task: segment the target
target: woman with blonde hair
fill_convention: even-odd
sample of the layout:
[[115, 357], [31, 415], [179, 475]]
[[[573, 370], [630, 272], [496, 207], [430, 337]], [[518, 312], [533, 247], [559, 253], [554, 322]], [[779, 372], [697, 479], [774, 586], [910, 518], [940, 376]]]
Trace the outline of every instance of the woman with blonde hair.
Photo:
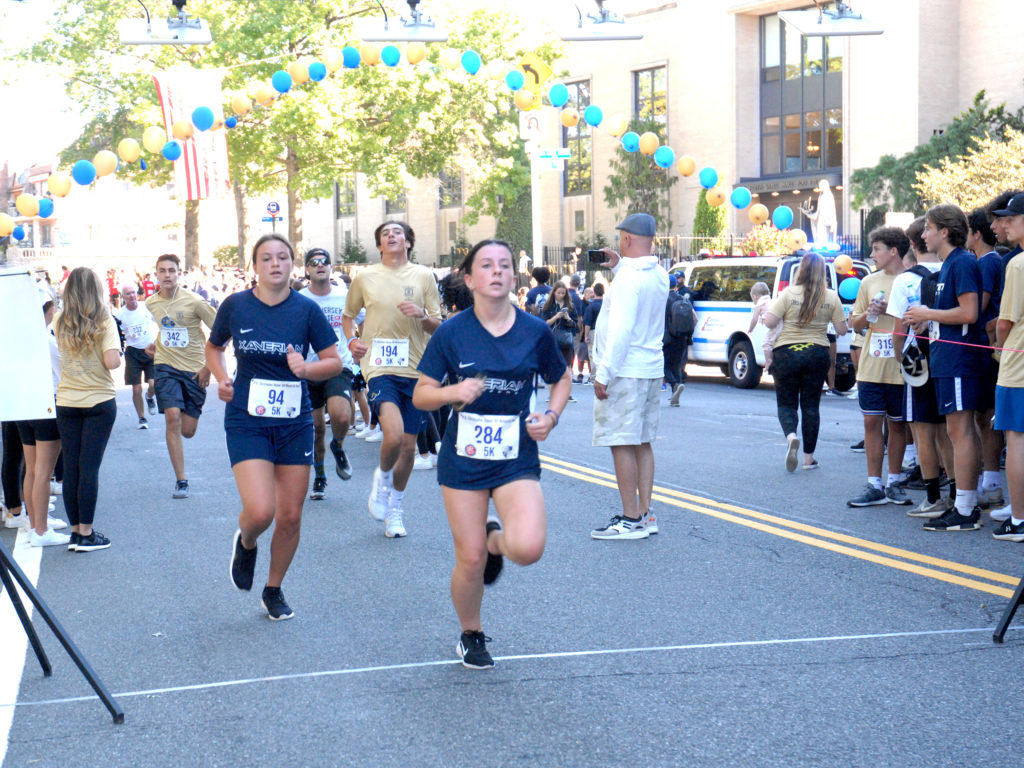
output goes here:
[[804, 254], [794, 281], [779, 294], [769, 307], [763, 318], [766, 326], [772, 330], [781, 323], [783, 328], [775, 342], [772, 369], [775, 385], [779, 420], [787, 439], [786, 470], [792, 472], [797, 468], [800, 439], [796, 433], [797, 425], [801, 426], [804, 447], [802, 468], [808, 470], [818, 468], [814, 456], [820, 423], [819, 405], [823, 386], [830, 366], [828, 326], [831, 321], [838, 335], [845, 335], [847, 328], [843, 308], [837, 293], [827, 287], [827, 264], [820, 255], [812, 252]]
[[56, 394], [57, 420], [64, 460], [64, 476], [63, 497], [72, 532], [68, 551], [87, 552], [110, 547], [110, 540], [93, 529], [98, 490], [99, 469], [116, 416], [115, 387], [111, 371], [120, 365], [120, 342], [116, 324], [109, 311], [100, 279], [91, 269], [80, 267], [71, 272], [63, 293], [63, 311], [54, 318], [53, 328], [62, 360], [62, 371]]

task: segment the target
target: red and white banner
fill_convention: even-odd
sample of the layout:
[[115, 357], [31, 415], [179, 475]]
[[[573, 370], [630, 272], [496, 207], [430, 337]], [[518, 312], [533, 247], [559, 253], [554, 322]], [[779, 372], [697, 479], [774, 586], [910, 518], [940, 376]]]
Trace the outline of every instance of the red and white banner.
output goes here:
[[[222, 129], [194, 132], [193, 137], [184, 141], [182, 157], [174, 164], [177, 188], [186, 190], [186, 200], [197, 200], [229, 193], [231, 188], [225, 133]], [[181, 67], [158, 73], [153, 76], [168, 138], [172, 138], [172, 125], [182, 119], [190, 123], [193, 110], [203, 105], [213, 110], [216, 123], [223, 120], [222, 105], [222, 76], [219, 70], [205, 70]]]

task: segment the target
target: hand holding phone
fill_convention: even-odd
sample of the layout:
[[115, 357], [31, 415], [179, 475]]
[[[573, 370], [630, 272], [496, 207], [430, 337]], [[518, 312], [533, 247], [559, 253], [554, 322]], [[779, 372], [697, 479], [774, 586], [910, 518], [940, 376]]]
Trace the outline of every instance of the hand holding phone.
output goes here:
[[608, 254], [601, 250], [588, 250], [588, 263], [593, 264], [603, 264], [609, 260]]

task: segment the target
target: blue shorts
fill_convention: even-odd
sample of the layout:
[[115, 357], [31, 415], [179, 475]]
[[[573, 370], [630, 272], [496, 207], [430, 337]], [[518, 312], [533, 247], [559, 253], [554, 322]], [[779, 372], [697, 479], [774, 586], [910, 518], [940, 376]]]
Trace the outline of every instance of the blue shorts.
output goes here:
[[887, 416], [890, 421], [904, 421], [903, 409], [904, 385], [869, 382], [858, 382], [858, 396], [859, 404], [862, 414], [872, 416]]
[[939, 413], [936, 400], [934, 380], [930, 379], [922, 385], [915, 387], [905, 384], [903, 402], [903, 421], [910, 423], [942, 424], [946, 420]]
[[977, 377], [940, 377], [934, 379], [938, 412], [943, 415], [955, 412], [980, 410], [981, 399], [981, 379]]
[[424, 413], [413, 406], [412, 396], [418, 379], [388, 375], [380, 375], [372, 378], [368, 383], [368, 402], [375, 418], [379, 422], [381, 405], [386, 402], [394, 403], [401, 411], [404, 433], [416, 435], [424, 426]]
[[178, 408], [183, 413], [198, 420], [202, 412], [206, 397], [206, 390], [198, 384], [198, 373], [191, 373], [179, 370], [167, 364], [156, 364], [155, 369], [155, 391], [159, 413], [163, 413], [169, 408]]
[[305, 421], [300, 423], [290, 422], [276, 426], [225, 426], [225, 436], [231, 467], [245, 460], [259, 459], [268, 461], [275, 465], [313, 465], [314, 427], [312, 421]]
[[1001, 431], [1010, 431], [1024, 433], [1024, 388], [997, 386], [995, 394], [995, 429]]

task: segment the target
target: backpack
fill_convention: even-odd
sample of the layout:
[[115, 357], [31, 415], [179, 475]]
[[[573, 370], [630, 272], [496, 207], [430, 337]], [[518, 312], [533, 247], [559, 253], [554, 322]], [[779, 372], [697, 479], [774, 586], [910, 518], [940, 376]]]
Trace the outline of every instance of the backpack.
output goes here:
[[677, 294], [671, 300], [668, 313], [667, 331], [669, 335], [677, 338], [692, 335], [695, 328], [694, 308], [689, 296]]
[[936, 297], [940, 271], [933, 272], [923, 265], [919, 264], [906, 271], [917, 275], [922, 278], [920, 286], [921, 292], [921, 301], [924, 306], [933, 307]]

